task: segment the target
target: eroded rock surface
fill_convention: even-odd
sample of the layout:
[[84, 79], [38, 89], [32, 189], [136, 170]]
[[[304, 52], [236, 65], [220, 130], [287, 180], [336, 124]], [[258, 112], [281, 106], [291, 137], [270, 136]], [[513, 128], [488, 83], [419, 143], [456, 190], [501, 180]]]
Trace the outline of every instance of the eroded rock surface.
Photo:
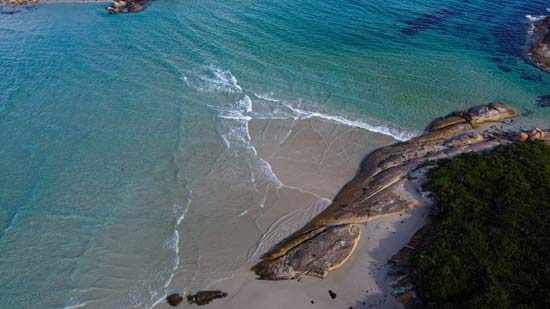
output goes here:
[[530, 50], [529, 55], [532, 60], [539, 66], [546, 71], [550, 71], [550, 16], [543, 19], [538, 20], [533, 23], [533, 29], [530, 36], [531, 42]]
[[399, 142], [376, 150], [369, 154], [363, 162], [356, 177], [344, 186], [334, 199], [331, 205], [301, 229], [280, 242], [262, 256], [262, 260], [253, 268], [259, 279], [274, 280], [294, 279], [302, 274], [324, 277], [331, 271], [343, 264], [353, 252], [359, 239], [361, 226], [359, 224], [384, 216], [393, 215], [424, 203], [421, 196], [402, 194], [410, 191], [410, 183], [418, 185], [418, 175], [413, 175], [417, 168], [429, 162], [458, 155], [466, 152], [481, 151], [493, 148], [498, 145], [509, 144], [516, 141], [539, 140], [550, 141], [550, 131], [537, 129], [526, 132], [520, 132], [508, 129], [503, 125], [493, 125], [487, 128], [487, 124], [496, 124], [516, 116], [516, 110], [499, 102], [485, 105], [477, 106], [464, 111], [455, 112], [433, 121], [426, 130], [425, 134], [405, 142]]

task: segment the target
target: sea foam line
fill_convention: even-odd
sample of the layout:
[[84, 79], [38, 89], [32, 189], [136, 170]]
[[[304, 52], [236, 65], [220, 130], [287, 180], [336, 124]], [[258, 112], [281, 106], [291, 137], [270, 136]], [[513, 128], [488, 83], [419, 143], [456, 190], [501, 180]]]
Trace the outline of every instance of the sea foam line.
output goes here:
[[[162, 302], [168, 294], [166, 290], [171, 283], [176, 272], [180, 262], [179, 253], [179, 244], [180, 236], [177, 228], [185, 217], [189, 209], [191, 203], [191, 199], [189, 197], [184, 207], [180, 203], [175, 203], [172, 209], [172, 213], [176, 219], [176, 223], [174, 227], [174, 233], [166, 240], [165, 245], [168, 249], [174, 252], [174, 257], [172, 270], [169, 277], [163, 286], [165, 292], [155, 302], [154, 300], [151, 308]], [[189, 189], [189, 196], [193, 192]]]
[[255, 97], [263, 100], [281, 104], [290, 110], [295, 114], [295, 119], [300, 119], [319, 118], [353, 127], [364, 129], [369, 131], [386, 135], [400, 141], [405, 141], [417, 136], [418, 134], [381, 125], [373, 125], [360, 120], [351, 120], [345, 117], [337, 115], [331, 115], [318, 112], [306, 111], [292, 106], [286, 102], [276, 99], [272, 92], [259, 94], [254, 93]]
[[286, 107], [292, 110], [297, 113], [299, 119], [319, 118], [324, 119], [329, 121], [346, 125], [352, 127], [360, 128], [365, 130], [390, 136], [395, 139], [401, 141], [406, 141], [418, 135], [416, 134], [400, 130], [401, 129], [394, 129], [386, 126], [378, 125], [373, 125], [360, 120], [351, 120], [339, 115], [332, 115], [316, 112], [303, 111], [303, 110], [293, 107], [285, 103], [283, 103]]
[[237, 78], [228, 70], [223, 70], [214, 65], [209, 65], [211, 66], [200, 68], [207, 71], [202, 74], [197, 74], [198, 76], [191, 78], [183, 74], [182, 74], [180, 78], [184, 83], [200, 92], [209, 93], [230, 93], [234, 94], [242, 92], [242, 87], [238, 83]]
[[[524, 16], [530, 21], [530, 25], [529, 34], [533, 34], [533, 32], [535, 29], [535, 22], [536, 22], [543, 19], [547, 17], [547, 15], [528, 15], [530, 14]], [[549, 12], [550, 12], [550, 8], [545, 9]]]

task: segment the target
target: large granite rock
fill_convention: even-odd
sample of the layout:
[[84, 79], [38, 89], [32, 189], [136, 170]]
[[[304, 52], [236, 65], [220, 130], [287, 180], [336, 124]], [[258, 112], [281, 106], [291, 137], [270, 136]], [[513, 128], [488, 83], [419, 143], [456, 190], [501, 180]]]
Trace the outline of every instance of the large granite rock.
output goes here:
[[362, 163], [358, 175], [341, 189], [330, 206], [313, 219], [304, 227], [280, 242], [261, 257], [262, 261], [252, 267], [259, 279], [274, 280], [293, 279], [302, 274], [323, 277], [344, 263], [353, 252], [359, 239], [361, 226], [359, 224], [385, 216], [394, 215], [426, 202], [421, 195], [402, 194], [412, 186], [419, 187], [419, 182], [423, 175], [416, 175], [421, 167], [432, 161], [456, 156], [466, 152], [478, 152], [517, 141], [538, 140], [550, 141], [550, 131], [537, 129], [525, 132], [519, 132], [506, 127], [502, 122], [518, 115], [513, 108], [499, 103], [491, 103], [486, 105], [476, 106], [464, 111], [455, 112], [433, 121], [428, 127], [425, 134], [405, 142], [399, 142], [371, 152]]
[[530, 58], [539, 66], [546, 71], [550, 71], [550, 16], [543, 19], [535, 21], [533, 24], [533, 30], [531, 31], [530, 38], [531, 44], [529, 54]]

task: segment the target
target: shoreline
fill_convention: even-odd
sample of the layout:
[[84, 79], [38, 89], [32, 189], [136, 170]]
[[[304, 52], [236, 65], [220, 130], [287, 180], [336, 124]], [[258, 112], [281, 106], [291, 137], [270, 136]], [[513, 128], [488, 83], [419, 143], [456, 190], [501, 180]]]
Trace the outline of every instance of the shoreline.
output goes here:
[[[467, 110], [454, 112], [446, 116], [435, 119], [428, 126], [424, 134], [405, 142], [399, 142], [373, 151], [362, 161], [359, 173], [340, 190], [329, 207], [319, 214], [300, 229], [278, 243], [261, 256], [261, 260], [252, 269], [261, 280], [300, 280], [302, 275], [308, 275], [324, 278], [335, 269], [340, 267], [352, 256], [360, 239], [361, 230], [360, 225], [385, 217], [401, 215], [405, 211], [431, 204], [420, 187], [429, 167], [435, 165], [438, 160], [452, 157], [469, 152], [482, 152], [500, 145], [536, 140], [550, 141], [550, 130], [535, 129], [531, 131], [519, 131], [506, 126], [507, 121], [517, 116], [517, 112], [509, 106], [499, 103], [491, 103], [473, 107]], [[402, 193], [412, 193], [408, 197]], [[415, 187], [412, 191], [411, 184]]]
[[[308, 276], [298, 276], [296, 280], [258, 280], [250, 269], [265, 263], [265, 252], [278, 247], [277, 243], [291, 239], [293, 233], [325, 214], [345, 190], [353, 184], [376, 155], [385, 149], [398, 148], [397, 153], [407, 150], [406, 145], [421, 141], [430, 147], [418, 150], [434, 160], [441, 158], [440, 149], [434, 154], [428, 150], [442, 138], [455, 154], [469, 150], [479, 151], [497, 144], [510, 142], [503, 131], [510, 130], [515, 124], [500, 122], [518, 115], [513, 109], [501, 104], [492, 104], [471, 108], [468, 112], [456, 113], [434, 120], [425, 135], [414, 138], [406, 142], [399, 142], [385, 135], [368, 131], [314, 116], [301, 119], [244, 119], [251, 144], [258, 156], [268, 164], [279, 185], [275, 186], [266, 185], [265, 211], [257, 216], [256, 223], [263, 235], [242, 266], [235, 270], [225, 272], [226, 276], [215, 280], [205, 277], [190, 284], [177, 275], [168, 293], [193, 294], [200, 290], [219, 290], [228, 293], [229, 297], [212, 302], [209, 306], [213, 308], [242, 308], [247, 306], [269, 308], [315, 305], [319, 308], [345, 307], [364, 308], [370, 307], [401, 308], [392, 278], [388, 278], [389, 260], [402, 249], [419, 229], [428, 223], [431, 202], [420, 188], [422, 172], [409, 178], [402, 178], [398, 183], [383, 187], [371, 195], [380, 195], [365, 221], [352, 221], [362, 230], [353, 244], [351, 252], [328, 269], [329, 275], [322, 279]], [[332, 164], [324, 160], [328, 150], [320, 151], [325, 147], [334, 147], [331, 151], [340, 154], [351, 146], [355, 155], [351, 160], [336, 156]], [[468, 124], [483, 123], [488, 133], [482, 129], [473, 129]], [[160, 301], [154, 308], [169, 308], [168, 303]], [[364, 139], [368, 135], [368, 148], [355, 139]], [[524, 134], [529, 138], [538, 138], [538, 133], [529, 132]], [[244, 250], [247, 244], [240, 244], [244, 247], [234, 247], [230, 250]], [[259, 258], [264, 258], [264, 262], [255, 265]], [[493, 123], [489, 131], [486, 122]], [[489, 139], [486, 145], [482, 144], [485, 138]], [[338, 297], [332, 298], [330, 293], [335, 293]], [[385, 176], [379, 180], [385, 182]]]
[[[362, 237], [365, 241], [359, 242], [356, 250], [364, 253], [354, 256], [329, 278], [323, 279], [303, 277], [300, 282], [274, 282], [258, 280], [250, 269], [257, 261], [259, 256], [276, 243], [289, 235], [327, 207], [331, 199], [355, 174], [366, 153], [398, 141], [387, 135], [370, 131], [364, 128], [313, 116], [294, 119], [255, 119], [247, 120], [251, 143], [260, 158], [269, 164], [280, 185], [256, 183], [258, 190], [267, 193], [261, 213], [251, 208], [241, 215], [254, 217], [261, 232], [254, 247], [247, 249], [250, 245], [242, 242], [232, 249], [236, 252], [250, 250], [247, 259], [239, 268], [218, 274], [223, 278], [209, 278], [208, 272], [189, 277], [179, 269], [166, 293], [193, 294], [200, 290], [221, 290], [228, 293], [228, 297], [213, 301], [207, 308], [238, 308], [251, 307], [280, 308], [282, 300], [292, 307], [300, 304], [311, 306], [311, 299], [317, 308], [350, 307], [364, 302], [374, 305], [389, 302], [396, 305], [388, 296], [389, 291], [384, 281], [385, 273], [385, 263], [408, 238], [425, 220], [426, 210], [416, 210], [405, 213], [400, 218], [385, 218], [366, 224]], [[156, 304], [153, 308], [171, 308], [163, 299]], [[184, 253], [187, 233], [180, 232], [182, 239], [180, 243]], [[327, 290], [333, 290], [337, 295], [336, 299], [331, 299]], [[214, 238], [224, 241], [215, 235], [204, 238], [205, 243]], [[256, 104], [253, 111], [260, 112], [263, 105]], [[177, 307], [193, 308], [184, 301]], [[383, 240], [392, 238], [389, 247]]]

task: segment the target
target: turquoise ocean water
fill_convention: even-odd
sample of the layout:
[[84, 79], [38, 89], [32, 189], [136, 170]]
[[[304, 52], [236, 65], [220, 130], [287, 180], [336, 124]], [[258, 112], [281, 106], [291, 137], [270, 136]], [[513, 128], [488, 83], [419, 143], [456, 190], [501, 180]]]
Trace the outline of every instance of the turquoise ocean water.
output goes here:
[[[203, 258], [192, 237], [213, 226], [230, 229], [237, 215], [262, 201], [251, 189], [250, 171], [255, 168], [242, 124], [254, 117], [306, 117], [315, 113], [333, 121], [346, 121], [402, 139], [421, 132], [425, 124], [435, 117], [458, 109], [497, 100], [512, 105], [521, 112], [520, 122], [541, 126], [550, 124], [550, 109], [537, 106], [538, 97], [550, 94], [550, 74], [541, 71], [525, 60], [529, 15], [533, 17], [548, 14], [549, 1], [500, 0], [491, 1], [305, 0], [156, 1], [143, 13], [112, 16], [106, 14], [102, 4], [68, 4], [33, 6], [13, 15], [0, 15], [0, 308], [149, 308], [169, 291], [175, 277], [195, 276], [196, 265], [205, 259], [212, 264], [212, 279], [242, 264], [242, 257], [224, 258], [213, 253]], [[253, 106], [268, 101], [281, 106], [270, 113], [255, 112]], [[222, 190], [232, 197], [233, 207], [222, 208], [224, 201], [209, 197]], [[231, 241], [219, 255], [231, 252]], [[223, 259], [226, 266], [216, 269], [218, 260]], [[240, 240], [253, 243], [255, 238]]]

